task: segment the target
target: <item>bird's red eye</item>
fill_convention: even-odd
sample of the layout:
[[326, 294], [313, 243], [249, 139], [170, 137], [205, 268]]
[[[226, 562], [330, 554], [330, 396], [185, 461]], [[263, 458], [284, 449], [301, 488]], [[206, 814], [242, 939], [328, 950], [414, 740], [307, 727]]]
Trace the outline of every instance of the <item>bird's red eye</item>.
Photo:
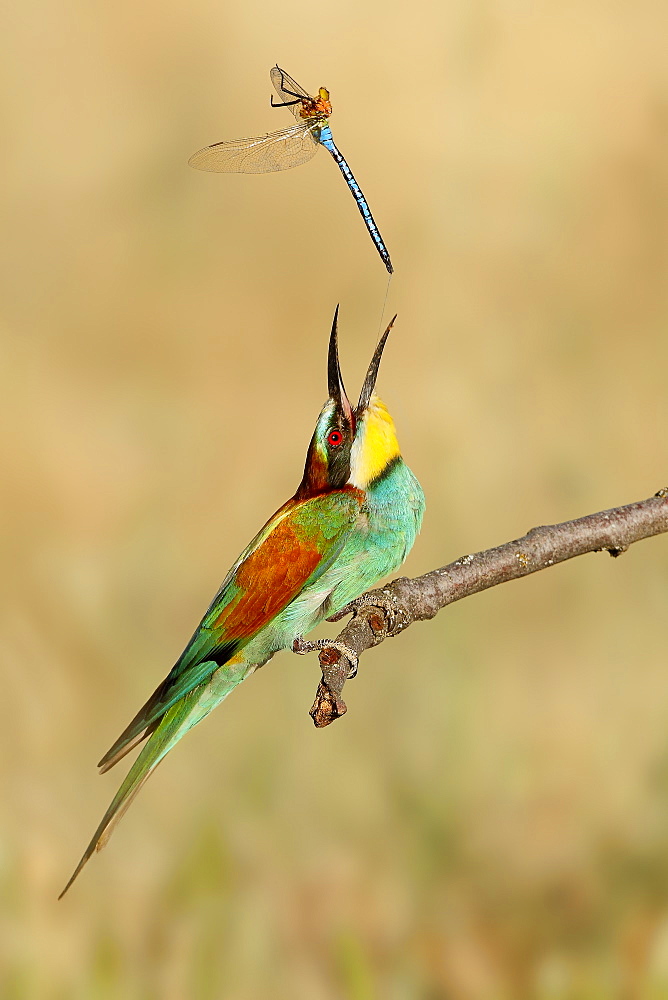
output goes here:
[[331, 430], [327, 438], [327, 441], [330, 446], [335, 447], [340, 446], [343, 440], [343, 434], [338, 430]]

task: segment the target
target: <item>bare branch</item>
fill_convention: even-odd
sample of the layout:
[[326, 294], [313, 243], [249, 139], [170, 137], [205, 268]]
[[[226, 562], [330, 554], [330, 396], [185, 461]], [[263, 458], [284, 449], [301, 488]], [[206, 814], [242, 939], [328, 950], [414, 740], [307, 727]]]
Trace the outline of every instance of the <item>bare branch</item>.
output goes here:
[[[607, 550], [615, 558], [637, 541], [668, 531], [668, 488], [663, 488], [649, 499], [558, 524], [533, 528], [523, 537], [488, 550], [464, 556], [452, 563], [414, 579], [398, 578], [378, 591], [370, 592], [336, 618], [352, 612], [354, 616], [334, 641], [347, 647], [359, 657], [365, 650], [403, 631], [415, 622], [433, 618], [441, 609], [454, 602], [502, 583], [534, 573], [585, 553]], [[322, 676], [310, 714], [317, 728], [327, 726], [348, 710], [340, 695], [351, 668], [350, 661], [337, 649], [327, 645], [319, 654]]]

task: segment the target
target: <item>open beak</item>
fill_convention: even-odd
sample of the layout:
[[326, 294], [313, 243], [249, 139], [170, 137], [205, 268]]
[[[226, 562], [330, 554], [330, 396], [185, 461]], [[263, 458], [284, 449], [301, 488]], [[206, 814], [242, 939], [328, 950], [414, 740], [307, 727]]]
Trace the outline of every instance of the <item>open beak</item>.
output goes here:
[[376, 383], [380, 362], [387, 339], [397, 317], [395, 314], [380, 340], [372, 358], [363, 384], [355, 413], [358, 420], [367, 408]]
[[328, 389], [329, 397], [334, 401], [337, 408], [343, 415], [346, 421], [354, 431], [355, 422], [353, 410], [347, 396], [341, 374], [338, 353], [338, 343], [337, 324], [339, 307], [337, 303], [330, 336], [328, 356]]

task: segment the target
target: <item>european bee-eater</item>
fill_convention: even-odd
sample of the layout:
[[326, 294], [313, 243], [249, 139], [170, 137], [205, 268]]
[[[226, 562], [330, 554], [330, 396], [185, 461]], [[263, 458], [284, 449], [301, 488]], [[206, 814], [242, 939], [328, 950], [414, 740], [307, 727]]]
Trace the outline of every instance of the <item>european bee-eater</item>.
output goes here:
[[300, 645], [301, 636], [345, 607], [404, 561], [421, 526], [426, 501], [418, 481], [402, 459], [392, 418], [374, 390], [381, 357], [392, 323], [388, 326], [371, 360], [356, 409], [348, 401], [340, 373], [337, 338], [337, 306], [328, 346], [328, 398], [322, 409], [308, 449], [303, 477], [297, 492], [270, 519], [235, 562], [179, 660], [98, 765], [104, 773], [143, 740], [147, 740], [110, 805], [61, 896], [67, 891], [93, 852], [103, 847], [115, 826], [155, 767], [186, 733], [277, 651]]

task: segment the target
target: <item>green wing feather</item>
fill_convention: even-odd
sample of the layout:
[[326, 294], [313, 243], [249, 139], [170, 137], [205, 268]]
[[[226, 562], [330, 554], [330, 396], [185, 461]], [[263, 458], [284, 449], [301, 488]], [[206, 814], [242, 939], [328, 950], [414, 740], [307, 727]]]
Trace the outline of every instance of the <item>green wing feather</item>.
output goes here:
[[197, 686], [207, 681], [214, 672], [238, 652], [306, 587], [315, 582], [337, 557], [361, 509], [358, 491], [340, 490], [299, 502], [289, 502], [275, 514], [241, 555], [228, 574], [179, 660], [98, 764], [104, 773], [149, 733], [168, 709]]

